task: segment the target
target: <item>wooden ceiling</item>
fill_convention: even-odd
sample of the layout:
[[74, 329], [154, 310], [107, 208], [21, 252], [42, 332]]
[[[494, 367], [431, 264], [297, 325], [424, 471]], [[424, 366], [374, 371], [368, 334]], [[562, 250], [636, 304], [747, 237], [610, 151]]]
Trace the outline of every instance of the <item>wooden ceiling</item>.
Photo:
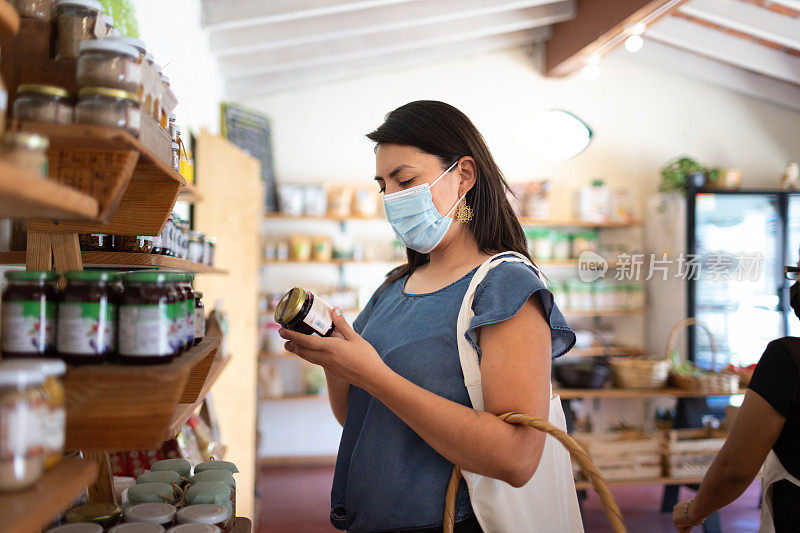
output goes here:
[[545, 43], [545, 74], [552, 76], [571, 75], [621, 45], [638, 22], [645, 27], [643, 50], [630, 56], [653, 65], [676, 70], [712, 83], [800, 110], [800, 0], [266, 0], [202, 0], [203, 26], [209, 33], [212, 52], [218, 57], [228, 99], [286, 90], [375, 72], [509, 48]]

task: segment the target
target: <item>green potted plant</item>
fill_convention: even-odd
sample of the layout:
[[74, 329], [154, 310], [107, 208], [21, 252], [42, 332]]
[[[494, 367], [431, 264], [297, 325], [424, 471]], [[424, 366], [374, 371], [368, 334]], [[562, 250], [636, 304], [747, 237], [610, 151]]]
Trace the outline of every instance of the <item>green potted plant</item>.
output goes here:
[[715, 182], [718, 175], [718, 169], [710, 169], [690, 158], [685, 156], [674, 159], [661, 169], [661, 180], [659, 186], [659, 192], [665, 192], [678, 191], [685, 192], [688, 187], [689, 179], [696, 174], [703, 174], [706, 181]]

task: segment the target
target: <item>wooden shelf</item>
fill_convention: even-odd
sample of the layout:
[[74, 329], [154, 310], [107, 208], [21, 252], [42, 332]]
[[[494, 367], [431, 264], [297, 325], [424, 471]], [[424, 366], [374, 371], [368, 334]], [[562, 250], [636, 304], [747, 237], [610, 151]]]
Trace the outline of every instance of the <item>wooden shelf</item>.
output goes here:
[[[723, 393], [717, 394], [705, 394], [672, 387], [657, 389], [623, 389], [615, 388], [593, 389], [578, 389], [554, 388], [554, 393], [558, 394], [562, 399], [610, 398], [623, 399], [635, 399], [665, 397], [692, 398], [703, 398], [713, 396], [730, 396], [730, 394]], [[744, 394], [746, 389], [741, 389], [735, 394]]]
[[609, 310], [599, 310], [593, 311], [562, 309], [562, 313], [566, 316], [571, 317], [606, 317], [627, 316], [646, 315], [646, 309], [631, 309]]
[[344, 216], [326, 215], [322, 216], [300, 215], [289, 215], [281, 213], [269, 213], [264, 215], [264, 219], [270, 221], [331, 221], [335, 222], [358, 221], [381, 221], [386, 222], [386, 219], [382, 217], [362, 217], [354, 215]]
[[90, 365], [69, 368], [64, 380], [67, 411], [66, 448], [87, 451], [149, 449], [156, 448], [173, 436], [168, 430], [180, 401], [193, 403], [202, 395], [221, 341], [215, 337], [206, 339], [168, 364], [162, 365], [134, 366], [114, 364]]
[[[155, 254], [120, 252], [104, 252], [82, 251], [81, 256], [85, 267], [96, 268], [135, 269], [154, 269], [200, 273], [226, 274], [227, 271], [177, 258]], [[0, 265], [26, 265], [26, 252], [0, 252]]]
[[644, 355], [646, 352], [644, 348], [636, 347], [613, 345], [609, 345], [605, 349], [600, 346], [593, 346], [585, 348], [574, 348], [564, 355], [588, 357], [603, 356], [609, 355], [614, 356], [635, 356]]
[[30, 532], [39, 531], [50, 523], [56, 516], [70, 505], [96, 479], [98, 470], [96, 463], [73, 457], [65, 457], [51, 469], [46, 471], [40, 480], [33, 486], [22, 491], [6, 493], [0, 493], [0, 507], [3, 511], [2, 530], [12, 532]]
[[[682, 478], [660, 477], [659, 478], [622, 480], [610, 480], [606, 481], [607, 486], [611, 487], [630, 486], [659, 485], [681, 485], [700, 484], [704, 478]], [[576, 481], [575, 485], [577, 490], [584, 490], [593, 488], [590, 481]]]
[[9, 36], [18, 32], [20, 25], [20, 18], [15, 10], [7, 0], [0, 0], [0, 36]]
[[542, 220], [520, 217], [519, 220], [523, 226], [532, 227], [548, 227], [571, 228], [630, 228], [642, 226], [642, 221], [622, 222], [595, 222], [577, 219], [551, 220]]
[[18, 127], [22, 131], [44, 135], [50, 139], [49, 157], [51, 178], [60, 182], [91, 193], [99, 202], [99, 216], [94, 221], [55, 223], [49, 219], [34, 223], [33, 230], [63, 233], [97, 233], [127, 235], [159, 235], [178, 196], [180, 188], [186, 183], [182, 176], [141, 142], [128, 133], [119, 129], [85, 125], [26, 122], [19, 122]]
[[192, 203], [197, 203], [203, 200], [203, 196], [199, 191], [194, 184], [187, 182], [180, 190], [178, 200], [187, 202]]
[[19, 219], [44, 218], [64, 220], [79, 219], [93, 219], [99, 215], [99, 205], [96, 199], [71, 187], [63, 185], [53, 180], [30, 175], [4, 161], [0, 161], [0, 213], [3, 217]]

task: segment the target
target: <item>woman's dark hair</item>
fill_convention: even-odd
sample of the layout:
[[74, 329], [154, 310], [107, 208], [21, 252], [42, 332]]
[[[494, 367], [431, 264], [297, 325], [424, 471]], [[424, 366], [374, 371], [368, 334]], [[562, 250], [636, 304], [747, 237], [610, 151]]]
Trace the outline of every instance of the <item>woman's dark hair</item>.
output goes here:
[[[443, 171], [461, 157], [470, 156], [474, 159], [476, 167], [476, 182], [466, 195], [466, 202], [472, 209], [475, 216], [466, 225], [474, 237], [481, 252], [491, 254], [507, 251], [518, 252], [531, 259], [522, 227], [509, 202], [506, 194], [510, 189], [479, 131], [465, 114], [449, 104], [437, 101], [416, 101], [404, 105], [387, 114], [384, 123], [366, 137], [378, 144], [395, 144], [411, 146], [439, 158]], [[429, 261], [429, 255], [406, 248], [408, 262], [390, 271], [382, 288], [411, 273], [418, 267]]]

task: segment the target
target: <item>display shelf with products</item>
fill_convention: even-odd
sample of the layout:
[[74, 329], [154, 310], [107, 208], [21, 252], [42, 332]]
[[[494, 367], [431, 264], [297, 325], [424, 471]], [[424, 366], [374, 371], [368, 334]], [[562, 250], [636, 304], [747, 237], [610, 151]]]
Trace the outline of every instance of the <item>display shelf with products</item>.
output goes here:
[[207, 338], [166, 365], [133, 366], [114, 364], [90, 365], [69, 368], [63, 383], [66, 391], [67, 423], [66, 448], [87, 451], [150, 449], [160, 446], [162, 442], [174, 436], [168, 429], [181, 403], [193, 403], [200, 397], [220, 344], [220, 338]]
[[372, 260], [360, 259], [331, 259], [326, 261], [312, 260], [307, 261], [295, 260], [263, 260], [262, 264], [268, 266], [288, 265], [292, 266], [303, 265], [314, 265], [335, 266], [340, 267], [355, 264], [398, 264], [402, 263], [398, 260], [380, 260], [376, 259]]
[[0, 161], [0, 212], [4, 217], [20, 219], [45, 218], [64, 220], [82, 220], [98, 218], [99, 206], [97, 199], [74, 188], [34, 175], [30, 175], [4, 161]]
[[[554, 387], [553, 391], [563, 399], [613, 398], [640, 399], [663, 397], [690, 398], [704, 398], [716, 396], [732, 396], [728, 393], [719, 393], [709, 394], [671, 387], [656, 389], [635, 389], [613, 388], [591, 389], [576, 389], [560, 388]], [[740, 389], [736, 394], [740, 395], [745, 393], [745, 389]]]
[[566, 355], [584, 357], [619, 356], [638, 356], [643, 355], [647, 352], [644, 348], [627, 346], [613, 345], [607, 346], [593, 346], [581, 348], [572, 348]]
[[97, 466], [94, 462], [74, 457], [64, 457], [54, 466], [45, 472], [36, 484], [27, 489], [15, 492], [0, 493], [0, 509], [2, 509], [2, 531], [17, 532], [28, 532], [39, 531], [48, 525], [54, 518], [74, 501], [97, 477]]
[[602, 222], [577, 219], [550, 220], [544, 219], [536, 219], [524, 217], [519, 218], [521, 225], [528, 227], [542, 227], [575, 228], [629, 228], [642, 226], [642, 221], [637, 220], [631, 221], [608, 221]]
[[[212, 267], [180, 258], [157, 254], [118, 252], [81, 251], [84, 268], [109, 268], [130, 270], [139, 269], [154, 269], [198, 273], [227, 274], [225, 270]], [[26, 252], [0, 252], [0, 265], [24, 265], [26, 261]]]

